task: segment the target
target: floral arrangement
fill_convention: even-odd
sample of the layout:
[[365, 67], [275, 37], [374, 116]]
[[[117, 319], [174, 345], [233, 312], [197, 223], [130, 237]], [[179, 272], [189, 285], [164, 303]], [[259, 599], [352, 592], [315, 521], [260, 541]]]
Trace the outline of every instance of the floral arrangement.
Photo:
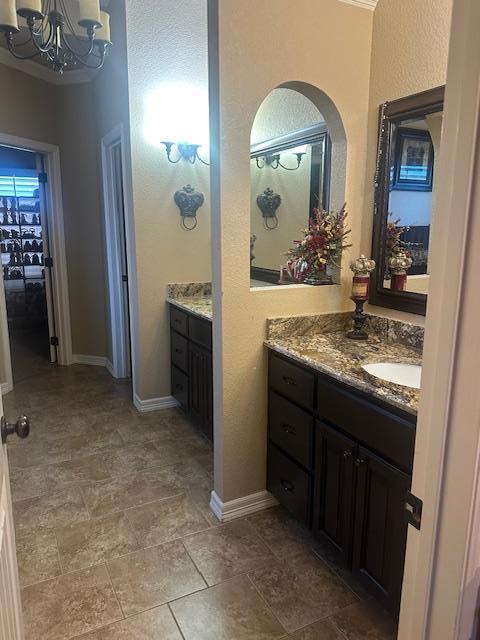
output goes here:
[[387, 269], [391, 258], [400, 253], [404, 254], [408, 257], [410, 257], [410, 253], [407, 248], [411, 245], [401, 240], [402, 234], [409, 229], [409, 227], [399, 226], [400, 219], [392, 220], [392, 214], [388, 214], [390, 219], [387, 222], [385, 246], [385, 256]]
[[303, 231], [304, 239], [294, 241], [294, 247], [285, 254], [289, 257], [288, 269], [296, 280], [304, 280], [325, 272], [327, 265], [339, 268], [343, 250], [352, 246], [346, 240], [351, 232], [347, 227], [346, 221], [347, 215], [345, 204], [338, 212], [330, 212], [315, 208], [309, 222], [309, 227]]

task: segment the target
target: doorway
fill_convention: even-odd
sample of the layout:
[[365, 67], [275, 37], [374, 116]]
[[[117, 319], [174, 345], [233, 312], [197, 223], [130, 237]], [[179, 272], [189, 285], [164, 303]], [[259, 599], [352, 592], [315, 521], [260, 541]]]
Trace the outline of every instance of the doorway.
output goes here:
[[110, 339], [110, 359], [109, 367], [111, 374], [116, 378], [128, 378], [132, 376], [131, 321], [130, 305], [129, 250], [131, 243], [131, 232], [128, 224], [129, 218], [127, 212], [129, 200], [127, 190], [125, 141], [122, 124], [101, 140], [105, 234], [107, 265], [107, 278]]
[[8, 146], [0, 146], [0, 245], [10, 348], [14, 382], [22, 380], [52, 363], [57, 361], [55, 325], [50, 270], [52, 259], [49, 252], [47, 202], [44, 189], [46, 177], [43, 157], [40, 153]]

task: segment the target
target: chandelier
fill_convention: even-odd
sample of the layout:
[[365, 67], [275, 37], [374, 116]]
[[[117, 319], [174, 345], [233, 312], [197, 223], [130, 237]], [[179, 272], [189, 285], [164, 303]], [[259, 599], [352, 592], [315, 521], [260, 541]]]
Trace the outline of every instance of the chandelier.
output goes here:
[[[39, 57], [56, 72], [61, 74], [65, 71], [82, 67], [93, 69], [100, 69], [111, 46], [110, 33], [110, 15], [100, 10], [100, 0], [78, 0], [74, 3], [70, 0], [0, 0], [0, 31], [4, 32], [8, 49], [15, 58], [25, 60]], [[19, 27], [18, 17], [22, 18], [26, 26]]]

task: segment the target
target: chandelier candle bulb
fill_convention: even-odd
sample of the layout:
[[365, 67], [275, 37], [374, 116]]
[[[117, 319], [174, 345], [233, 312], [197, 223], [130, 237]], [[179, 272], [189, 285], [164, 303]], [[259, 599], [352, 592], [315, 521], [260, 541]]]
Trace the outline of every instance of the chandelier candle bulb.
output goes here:
[[[99, 0], [79, 0], [80, 17], [78, 24], [83, 27], [96, 27], [101, 28], [103, 24], [100, 8]], [[98, 34], [99, 29], [97, 31]]]
[[0, 4], [0, 29], [7, 31], [18, 31], [18, 26], [17, 15], [16, 11], [15, 0], [3, 0]]
[[21, 16], [26, 18], [28, 17], [32, 17], [36, 19], [40, 19], [43, 15], [42, 10], [42, 4], [41, 0], [17, 0], [17, 13]]
[[95, 41], [105, 44], [111, 44], [110, 25], [110, 16], [107, 12], [101, 11], [100, 16], [101, 27], [96, 30], [95, 37]]

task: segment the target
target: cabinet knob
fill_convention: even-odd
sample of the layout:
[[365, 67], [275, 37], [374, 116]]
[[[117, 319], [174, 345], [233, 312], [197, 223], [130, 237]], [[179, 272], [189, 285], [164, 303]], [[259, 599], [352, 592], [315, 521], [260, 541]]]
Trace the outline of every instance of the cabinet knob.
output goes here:
[[352, 450], [346, 449], [343, 453], [343, 457], [346, 459], [352, 456], [353, 453]]
[[296, 381], [293, 379], [289, 377], [284, 375], [285, 376], [282, 376], [283, 381], [289, 386], [296, 386]]
[[281, 484], [284, 490], [288, 492], [293, 492], [294, 490], [294, 485], [290, 482], [286, 480], [282, 479], [281, 482]]
[[366, 463], [366, 460], [363, 458], [357, 458], [355, 462], [355, 464], [358, 468], [359, 467]]
[[296, 429], [292, 426], [288, 424], [283, 424], [282, 426], [282, 430], [286, 433], [291, 435], [295, 435], [296, 433]]

